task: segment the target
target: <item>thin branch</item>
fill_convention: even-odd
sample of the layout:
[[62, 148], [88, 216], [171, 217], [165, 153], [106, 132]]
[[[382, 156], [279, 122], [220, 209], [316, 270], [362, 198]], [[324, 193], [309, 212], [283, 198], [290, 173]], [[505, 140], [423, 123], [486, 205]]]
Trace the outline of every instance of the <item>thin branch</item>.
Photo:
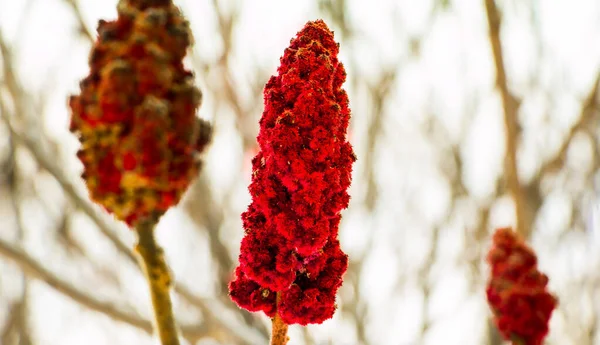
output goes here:
[[[117, 321], [125, 323], [137, 328], [151, 335], [153, 330], [151, 322], [119, 307], [90, 295], [66, 281], [60, 278], [54, 273], [45, 268], [36, 260], [31, 257], [23, 251], [14, 247], [6, 241], [0, 239], [0, 255], [8, 259], [18, 265], [29, 277], [43, 281], [48, 285], [65, 296], [94, 311], [104, 314]], [[205, 323], [198, 325], [182, 326], [182, 334], [186, 337], [193, 339], [198, 339], [210, 336], [209, 329]]]
[[77, 0], [64, 0], [67, 4], [67, 5], [71, 7], [76, 18], [78, 23], [79, 28], [79, 32], [86, 37], [89, 41], [93, 42], [95, 38], [95, 34], [86, 24], [81, 9]]
[[569, 131], [566, 137], [555, 156], [542, 165], [533, 181], [539, 182], [540, 178], [548, 174], [559, 170], [564, 164], [569, 146], [577, 133], [585, 129], [593, 119], [597, 117], [596, 113], [598, 109], [598, 104], [597, 97], [599, 96], [600, 88], [600, 74], [599, 72], [594, 81], [591, 89], [583, 102], [582, 109], [579, 118]]
[[[235, 78], [231, 71], [230, 64], [234, 40], [235, 28], [239, 20], [239, 8], [233, 8], [226, 12], [218, 1], [211, 1], [217, 20], [218, 33], [223, 41], [223, 49], [217, 60], [210, 65], [205, 63], [197, 53], [191, 52], [192, 63], [197, 70], [204, 71], [203, 75], [209, 75], [208, 71], [212, 68], [218, 73], [218, 82], [205, 82], [207, 90], [215, 96], [217, 107], [222, 100], [233, 112], [236, 128], [242, 139], [243, 152], [255, 145], [255, 138], [256, 134], [251, 123], [255, 118], [254, 113], [261, 101], [260, 93], [263, 85], [251, 89], [255, 97], [250, 97], [248, 102], [244, 102]], [[221, 228], [227, 212], [225, 208], [233, 192], [234, 185], [226, 192], [221, 203], [222, 207], [216, 207], [213, 193], [206, 176], [202, 176], [189, 192], [187, 201], [184, 207], [192, 220], [202, 229], [206, 230], [209, 247], [216, 264], [216, 268], [218, 298], [227, 306], [229, 305], [228, 292], [228, 285], [234, 265], [230, 252], [221, 237]], [[252, 314], [234, 310], [241, 315], [248, 326], [260, 332], [264, 337], [268, 337], [268, 331], [262, 322]], [[196, 205], [204, 205], [199, 209]], [[258, 76], [257, 79], [267, 79]]]
[[367, 186], [365, 194], [364, 203], [366, 208], [370, 213], [374, 211], [379, 192], [375, 178], [375, 149], [381, 137], [381, 133], [385, 122], [385, 105], [396, 81], [398, 76], [397, 72], [399, 67], [394, 66], [393, 67], [381, 73], [376, 82], [371, 85], [367, 84], [367, 88], [372, 102], [372, 116], [367, 129], [366, 147], [362, 159], [364, 159], [364, 176]]
[[[100, 231], [124, 254], [133, 262], [136, 261], [130, 249], [123, 243], [120, 240], [113, 230], [113, 226], [109, 222], [106, 216], [101, 216], [100, 209], [96, 206], [74, 186], [59, 167], [42, 148], [36, 140], [17, 130], [4, 107], [4, 111], [1, 112], [2, 118], [6, 123], [9, 133], [15, 142], [22, 145], [27, 148], [41, 167], [52, 175], [75, 204], [79, 208], [97, 224]], [[22, 96], [23, 92], [13, 72], [12, 55], [8, 47], [0, 34], [0, 53], [2, 53], [3, 68], [4, 80], [8, 90], [14, 101], [16, 113], [20, 114], [24, 113]]]
[[20, 312], [21, 308], [20, 306], [20, 302], [13, 302], [8, 309], [7, 315], [7, 319], [4, 325], [0, 331], [0, 344], [10, 344], [12, 339], [13, 339], [16, 332], [17, 325], [19, 321], [20, 317]]
[[505, 162], [505, 167], [504, 171], [508, 189], [514, 200], [517, 226], [517, 232], [521, 233], [525, 238], [529, 237], [531, 231], [528, 220], [526, 218], [526, 197], [521, 187], [518, 176], [517, 155], [518, 121], [517, 116], [519, 105], [515, 98], [508, 89], [504, 60], [500, 37], [500, 33], [501, 21], [499, 12], [494, 0], [485, 0], [486, 11], [489, 31], [489, 39], [493, 55], [496, 72], [496, 86], [499, 90], [504, 111], [505, 139], [506, 143]]
[[[21, 210], [21, 206], [18, 193], [21, 183], [19, 173], [18, 164], [16, 158], [16, 148], [11, 137], [10, 142], [11, 158], [13, 167], [12, 172], [9, 176], [8, 183], [11, 190], [11, 199], [12, 207], [16, 221], [19, 242], [22, 243], [25, 237], [25, 226]], [[28, 314], [29, 290], [29, 278], [24, 274], [22, 274], [22, 294], [15, 317], [17, 317], [17, 324], [16, 324], [19, 341], [19, 345], [31, 345], [32, 343], [30, 335], [27, 314]]]
[[80, 290], [66, 281], [60, 279], [56, 275], [45, 268], [34, 259], [21, 250], [15, 248], [10, 244], [0, 239], [0, 255], [14, 262], [30, 277], [43, 281], [57, 291], [88, 308], [107, 315], [115, 320], [126, 323], [142, 330], [150, 334], [152, 333], [152, 326], [150, 321], [144, 320], [133, 314], [125, 311], [107, 302], [99, 300], [91, 296]]

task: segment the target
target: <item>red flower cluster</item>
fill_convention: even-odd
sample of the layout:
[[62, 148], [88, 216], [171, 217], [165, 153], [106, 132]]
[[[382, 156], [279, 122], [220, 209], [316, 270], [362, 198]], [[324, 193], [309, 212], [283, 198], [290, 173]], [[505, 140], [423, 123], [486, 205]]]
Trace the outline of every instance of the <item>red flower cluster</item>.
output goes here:
[[526, 345], [541, 345], [549, 330], [548, 325], [551, 315], [558, 303], [556, 298], [547, 291], [548, 277], [537, 270], [537, 257], [518, 235], [509, 228], [502, 228], [497, 230], [493, 237], [493, 245], [487, 257], [488, 262], [492, 269], [491, 276], [486, 290], [488, 302], [494, 313], [496, 325], [506, 340], [518, 338]]
[[260, 150], [253, 160], [253, 174], [250, 188], [252, 203], [242, 216], [245, 236], [241, 244], [240, 265], [236, 270], [236, 279], [230, 283], [230, 297], [241, 307], [251, 311], [263, 311], [271, 317], [278, 313], [286, 324], [320, 323], [332, 317], [335, 310], [335, 295], [342, 282], [342, 276], [347, 268], [348, 258], [341, 250], [337, 237], [341, 210], [348, 206], [349, 198], [347, 191], [351, 181], [352, 165], [356, 158], [346, 136], [350, 114], [347, 94], [341, 87], [346, 78], [345, 70], [337, 57], [339, 49], [331, 32], [322, 20], [307, 23], [285, 51], [277, 75], [270, 78], [264, 90], [265, 109], [260, 122], [260, 131], [257, 139]]
[[98, 37], [90, 56], [90, 74], [80, 84], [81, 94], [70, 98], [69, 102], [72, 112], [70, 130], [78, 134], [82, 145], [78, 156], [84, 166], [83, 176], [92, 199], [120, 219], [132, 226], [141, 217], [160, 216], [170, 207], [177, 204], [186, 188], [198, 173], [200, 166], [199, 154], [210, 141], [211, 127], [195, 115], [201, 101], [201, 92], [193, 85], [193, 74], [184, 68], [182, 60], [192, 39], [188, 24], [170, 0], [120, 0], [118, 7], [118, 19], [110, 22], [100, 20], [98, 27]]

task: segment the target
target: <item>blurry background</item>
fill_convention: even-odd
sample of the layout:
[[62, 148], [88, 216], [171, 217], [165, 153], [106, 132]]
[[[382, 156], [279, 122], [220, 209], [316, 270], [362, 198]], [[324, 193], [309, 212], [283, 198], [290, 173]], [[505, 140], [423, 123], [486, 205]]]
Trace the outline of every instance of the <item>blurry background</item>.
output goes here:
[[[324, 18], [341, 44], [341, 58], [348, 72], [347, 88], [353, 113], [350, 138], [359, 159], [354, 166], [350, 208], [344, 211], [340, 242], [352, 261], [339, 295], [339, 309], [334, 318], [319, 326], [292, 327], [290, 345], [310, 344], [361, 345], [502, 345], [489, 321], [490, 313], [485, 300], [487, 269], [484, 259], [495, 226], [516, 226], [538, 252], [540, 269], [550, 276], [550, 288], [561, 302], [553, 316], [547, 345], [599, 345], [600, 279], [600, 147], [596, 138], [600, 130], [600, 2], [593, 0], [469, 0], [375, 1], [353, 0], [291, 1], [178, 0], [194, 31], [196, 44], [187, 61], [205, 94], [199, 115], [212, 121], [217, 131], [206, 158], [205, 168], [180, 205], [163, 218], [157, 231], [176, 279], [175, 308], [188, 344], [267, 344], [269, 319], [239, 310], [227, 297], [227, 285], [237, 261], [242, 231], [240, 216], [249, 203], [250, 160], [255, 153], [263, 85], [275, 70], [285, 47], [306, 21]], [[151, 344], [150, 304], [146, 286], [132, 253], [134, 234], [90, 203], [80, 175], [82, 167], [75, 156], [78, 142], [68, 130], [67, 96], [78, 92], [78, 83], [88, 72], [87, 59], [98, 20], [116, 18], [116, 0], [0, 0], [0, 345]]]

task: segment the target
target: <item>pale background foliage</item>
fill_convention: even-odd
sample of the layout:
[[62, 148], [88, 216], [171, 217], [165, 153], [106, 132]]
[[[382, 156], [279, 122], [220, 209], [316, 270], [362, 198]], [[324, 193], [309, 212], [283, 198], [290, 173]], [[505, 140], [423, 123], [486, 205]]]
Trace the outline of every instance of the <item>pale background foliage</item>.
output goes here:
[[[240, 216], [249, 202], [247, 188], [262, 102], [262, 86], [275, 70], [284, 48], [306, 21], [323, 17], [335, 32], [348, 73], [347, 84], [353, 115], [349, 137], [357, 154], [349, 209], [344, 211], [341, 232], [342, 247], [351, 257], [351, 266], [339, 295], [339, 309], [333, 320], [309, 328], [291, 327], [291, 344], [437, 345], [502, 343], [488, 321], [490, 315], [483, 292], [488, 270], [483, 260], [493, 227], [518, 224], [539, 255], [540, 268], [550, 276], [550, 289], [558, 295], [561, 306], [552, 318], [548, 345], [600, 345], [598, 314], [600, 310], [600, 223], [597, 197], [600, 187], [599, 107], [598, 82], [600, 67], [600, 2], [593, 0], [498, 0], [495, 6], [487, 0], [491, 16], [500, 18], [500, 48], [507, 77], [496, 85], [496, 75], [504, 69], [492, 52], [485, 0], [364, 1], [352, 0], [288, 1], [176, 0], [190, 20], [197, 42], [187, 62], [195, 72], [205, 97], [199, 114], [214, 123], [217, 132], [205, 160], [205, 168], [180, 205], [163, 217], [157, 232], [176, 278], [175, 307], [187, 344], [267, 344], [268, 319], [239, 310], [226, 296], [226, 286], [236, 262], [242, 232]], [[88, 201], [75, 154], [78, 142], [68, 131], [67, 95], [78, 92], [78, 81], [87, 74], [87, 58], [98, 18], [114, 19], [116, 0], [0, 0], [0, 345], [151, 344], [147, 289], [130, 251], [135, 236]]]

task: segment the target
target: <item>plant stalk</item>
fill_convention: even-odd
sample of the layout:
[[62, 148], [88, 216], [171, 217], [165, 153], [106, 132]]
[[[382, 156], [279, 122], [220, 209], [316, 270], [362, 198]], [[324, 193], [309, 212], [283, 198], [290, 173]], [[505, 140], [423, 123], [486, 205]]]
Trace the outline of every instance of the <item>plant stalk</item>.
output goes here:
[[171, 278], [164, 256], [163, 250], [157, 243], [154, 236], [154, 228], [156, 224], [156, 220], [142, 220], [134, 227], [138, 236], [138, 242], [135, 247], [135, 251], [139, 256], [143, 268], [149, 285], [154, 314], [154, 327], [159, 336], [162, 345], [179, 345], [178, 331], [176, 326], [170, 294]]
[[[288, 343], [289, 337], [287, 336], [288, 326], [281, 318], [278, 311], [277, 311], [275, 316], [272, 320], [272, 332], [270, 345], [285, 345]], [[280, 298], [280, 292], [277, 293], [276, 303], [278, 306]]]

